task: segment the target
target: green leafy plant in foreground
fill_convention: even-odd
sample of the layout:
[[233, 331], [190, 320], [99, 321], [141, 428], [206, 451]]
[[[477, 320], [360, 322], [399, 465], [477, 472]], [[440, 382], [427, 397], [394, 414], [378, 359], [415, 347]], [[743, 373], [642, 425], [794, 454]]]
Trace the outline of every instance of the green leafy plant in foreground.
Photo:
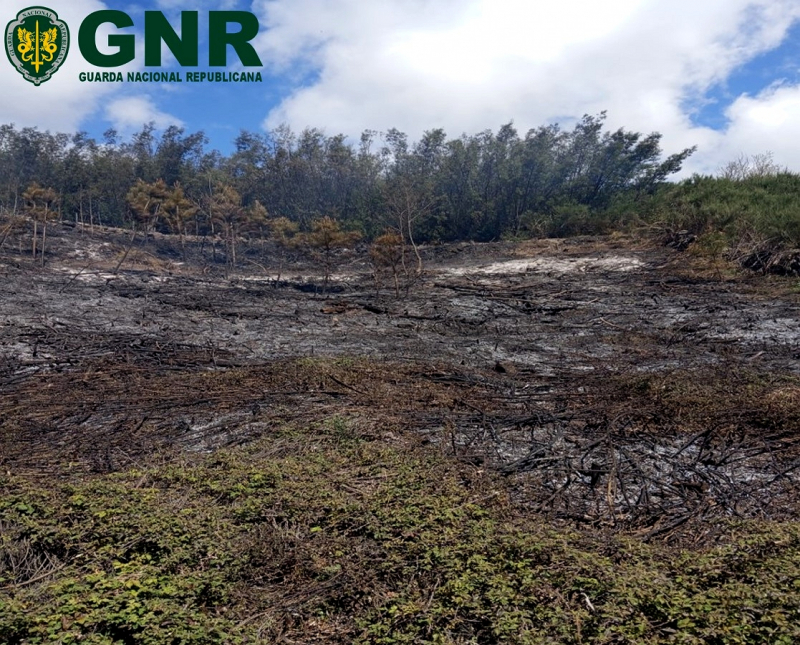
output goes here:
[[201, 459], [53, 485], [13, 475], [0, 480], [0, 643], [268, 643], [284, 637], [295, 642], [382, 643], [800, 643], [800, 528], [796, 523], [730, 523], [724, 544], [701, 551], [677, 551], [624, 538], [599, 539], [524, 516], [510, 504], [504, 482], [411, 445], [395, 446], [359, 434], [357, 421], [341, 417], [305, 430], [282, 430], [247, 447], [222, 451]]

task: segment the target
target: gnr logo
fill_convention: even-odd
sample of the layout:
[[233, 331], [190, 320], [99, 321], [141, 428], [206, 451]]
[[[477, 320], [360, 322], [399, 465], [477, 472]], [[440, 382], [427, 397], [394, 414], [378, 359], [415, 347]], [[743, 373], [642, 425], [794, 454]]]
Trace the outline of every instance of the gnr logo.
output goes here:
[[[149, 67], [161, 66], [162, 42], [167, 46], [182, 67], [197, 67], [199, 63], [199, 20], [197, 11], [181, 11], [181, 33], [180, 37], [161, 11], [144, 11], [144, 66]], [[259, 21], [253, 13], [241, 11], [210, 11], [208, 17], [208, 65], [212, 67], [227, 67], [227, 46], [231, 46], [244, 67], [261, 67], [262, 63], [255, 49], [250, 43], [259, 33]], [[120, 29], [134, 27], [134, 21], [128, 14], [117, 10], [103, 10], [91, 14], [82, 22], [78, 39], [81, 52], [86, 61], [94, 66], [107, 68], [122, 66], [134, 60], [136, 51], [134, 34], [116, 33], [110, 34], [107, 41], [108, 47], [117, 49], [115, 53], [107, 54], [100, 52], [97, 46], [97, 31], [101, 25], [111, 24]], [[234, 30], [229, 30], [229, 25], [234, 25]]]
[[9, 60], [25, 79], [37, 86], [49, 80], [62, 65], [68, 53], [70, 41], [69, 30], [65, 22], [58, 19], [58, 15], [52, 10], [42, 7], [30, 7], [18, 13], [15, 19], [6, 26], [6, 50]]
[[[52, 10], [42, 7], [31, 7], [22, 11], [6, 27], [6, 50], [10, 61], [26, 79], [37, 86], [50, 79], [63, 63], [69, 50], [70, 38], [68, 26]], [[105, 69], [123, 66], [133, 61], [136, 55], [136, 35], [124, 31], [135, 26], [133, 18], [125, 12], [116, 10], [101, 10], [88, 15], [81, 23], [78, 34], [78, 44], [82, 57], [91, 65]], [[180, 15], [180, 36], [161, 11], [144, 11], [144, 67], [162, 67], [162, 45], [169, 49], [181, 67], [197, 67], [201, 64], [199, 41], [199, 17], [197, 11], [183, 11]], [[208, 11], [208, 51], [204, 63], [211, 67], [227, 67], [229, 45], [244, 67], [262, 67], [262, 62], [251, 42], [259, 33], [259, 23], [255, 14], [243, 11]], [[98, 47], [98, 30], [104, 25], [111, 25], [116, 29], [107, 36], [105, 52]]]

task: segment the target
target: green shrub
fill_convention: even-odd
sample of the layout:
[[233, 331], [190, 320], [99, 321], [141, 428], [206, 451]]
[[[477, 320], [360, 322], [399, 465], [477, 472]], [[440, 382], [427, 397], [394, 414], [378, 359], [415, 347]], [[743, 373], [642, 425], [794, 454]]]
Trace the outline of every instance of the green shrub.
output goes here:
[[696, 176], [683, 182], [663, 188], [646, 206], [649, 220], [663, 223], [675, 230], [685, 230], [698, 235], [712, 231], [722, 231], [733, 244], [749, 234], [782, 246], [800, 247], [800, 175], [791, 173], [781, 173], [773, 176], [757, 177], [736, 181], [730, 179]]
[[281, 430], [249, 447], [221, 451], [192, 463], [175, 463], [59, 485], [13, 475], [0, 481], [0, 641], [9, 645], [43, 643], [156, 644], [293, 642], [340, 643], [583, 643], [602, 644], [711, 643], [720, 645], [800, 642], [800, 524], [759, 522], [729, 523], [722, 545], [703, 550], [680, 551], [621, 537], [602, 537], [554, 527], [511, 506], [505, 481], [411, 445], [390, 445], [358, 434], [354, 420], [338, 417], [315, 429]]

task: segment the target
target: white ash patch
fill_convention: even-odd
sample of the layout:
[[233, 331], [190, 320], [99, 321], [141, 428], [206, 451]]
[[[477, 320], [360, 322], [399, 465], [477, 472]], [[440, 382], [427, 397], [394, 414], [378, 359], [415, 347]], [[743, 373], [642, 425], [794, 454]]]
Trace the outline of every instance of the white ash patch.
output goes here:
[[638, 258], [629, 256], [609, 256], [597, 258], [588, 257], [572, 258], [536, 258], [502, 261], [479, 266], [447, 268], [441, 272], [448, 275], [477, 275], [516, 274], [532, 272], [543, 273], [551, 272], [564, 274], [576, 272], [611, 271], [627, 272], [635, 270], [641, 267], [643, 263]]

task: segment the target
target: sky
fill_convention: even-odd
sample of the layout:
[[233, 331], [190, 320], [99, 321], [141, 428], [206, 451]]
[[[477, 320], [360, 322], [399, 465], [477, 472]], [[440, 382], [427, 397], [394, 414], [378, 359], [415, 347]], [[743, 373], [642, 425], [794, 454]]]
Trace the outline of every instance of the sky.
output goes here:
[[[294, 131], [316, 126], [329, 135], [343, 133], [356, 142], [362, 131], [398, 128], [415, 141], [426, 129], [443, 128], [451, 138], [496, 129], [511, 120], [522, 136], [529, 129], [556, 122], [568, 129], [583, 115], [607, 112], [607, 128], [661, 133], [665, 155], [696, 145], [699, 150], [686, 162], [682, 177], [697, 172], [712, 175], [733, 158], [770, 152], [777, 164], [800, 173], [800, 0], [547, 0], [143, 0], [134, 3], [115, 0], [2, 0], [0, 21], [5, 25], [26, 7], [41, 3], [69, 24], [73, 44], [62, 68], [40, 88], [26, 82], [4, 56], [0, 66], [0, 122], [60, 132], [86, 131], [98, 139], [111, 127], [127, 137], [151, 120], [160, 130], [174, 123], [190, 132], [205, 131], [211, 147], [228, 154], [241, 130], [265, 132], [287, 123]], [[200, 11], [200, 69], [207, 69], [208, 10], [247, 10], [257, 15], [261, 29], [253, 43], [263, 63], [261, 84], [80, 83], [79, 72], [104, 71], [85, 62], [78, 46], [78, 30], [85, 16], [100, 9], [123, 10], [134, 20], [134, 27], [120, 31], [110, 26], [97, 34], [100, 51], [112, 52], [105, 41], [109, 33], [134, 33], [138, 57], [121, 71], [144, 70], [143, 49], [144, 11], [160, 10], [177, 29], [181, 11]], [[185, 71], [164, 47], [163, 71]], [[230, 56], [229, 71], [242, 70], [235, 56]]]

